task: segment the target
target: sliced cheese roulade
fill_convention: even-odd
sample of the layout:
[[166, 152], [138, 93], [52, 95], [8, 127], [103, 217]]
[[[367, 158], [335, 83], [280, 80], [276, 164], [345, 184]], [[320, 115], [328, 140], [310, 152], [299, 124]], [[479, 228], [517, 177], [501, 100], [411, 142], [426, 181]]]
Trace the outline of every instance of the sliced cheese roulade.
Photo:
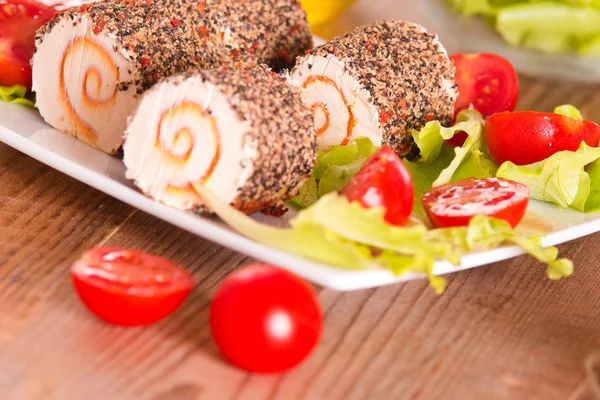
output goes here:
[[310, 51], [299, 59], [291, 74], [294, 83], [304, 88], [304, 98], [312, 110], [320, 149], [326, 149], [332, 145], [346, 144], [355, 137], [368, 137], [377, 145], [386, 144], [402, 156], [415, 157], [418, 150], [413, 144], [411, 130], [421, 128], [427, 121], [435, 119], [445, 123], [451, 123], [457, 92], [453, 66], [444, 48], [435, 35], [429, 33], [422, 27], [412, 23], [396, 21], [382, 21], [372, 25], [360, 27], [342, 37], [337, 38]]
[[204, 185], [224, 200], [246, 213], [275, 209], [295, 194], [309, 175], [316, 162], [316, 137], [310, 112], [303, 102], [299, 90], [264, 66], [241, 70], [224, 66], [217, 69], [192, 72], [166, 78], [144, 94], [139, 107], [130, 120], [123, 149], [127, 175], [146, 195], [172, 207], [184, 210], [202, 210], [201, 202], [191, 183]]
[[295, 0], [109, 0], [70, 9], [59, 15], [38, 31], [36, 42], [37, 50], [32, 61], [33, 73], [33, 89], [37, 94], [37, 106], [45, 120], [56, 129], [72, 135], [108, 153], [114, 154], [120, 149], [127, 116], [134, 111], [138, 103], [138, 96], [163, 77], [194, 68], [204, 68], [218, 64], [266, 63], [273, 67], [289, 66], [294, 58], [312, 46], [311, 34], [303, 11]]

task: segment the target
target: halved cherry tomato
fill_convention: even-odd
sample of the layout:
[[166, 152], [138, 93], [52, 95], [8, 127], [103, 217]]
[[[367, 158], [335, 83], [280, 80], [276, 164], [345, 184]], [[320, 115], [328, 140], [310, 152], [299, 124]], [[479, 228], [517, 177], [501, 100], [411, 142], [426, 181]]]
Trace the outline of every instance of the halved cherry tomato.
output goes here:
[[35, 49], [35, 33], [38, 28], [53, 17], [56, 13], [55, 9], [32, 0], [0, 0], [0, 86], [22, 85], [31, 88], [31, 72], [30, 61]]
[[[456, 68], [456, 82], [458, 86], [459, 94], [455, 107], [455, 117], [462, 110], [472, 107], [478, 111], [485, 117], [500, 112], [514, 110], [518, 101], [519, 93], [519, 84], [518, 77], [511, 63], [502, 57], [494, 54], [484, 53], [477, 54], [458, 54], [450, 57]], [[466, 133], [461, 132], [448, 141], [451, 145], [462, 146], [467, 137]]]
[[600, 126], [592, 122], [573, 118], [558, 114], [528, 111], [524, 112], [506, 112], [493, 115], [487, 118], [485, 131], [487, 143], [491, 155], [499, 165], [507, 160], [519, 165], [525, 165], [544, 160], [556, 152], [567, 150], [576, 151], [583, 141], [593, 147], [597, 147], [600, 141]]
[[150, 324], [165, 318], [177, 309], [188, 296], [194, 284], [194, 280], [189, 273], [170, 261], [163, 258], [134, 250], [108, 247], [91, 249], [72, 265], [71, 274], [75, 288], [82, 301], [92, 313], [108, 323], [125, 326], [136, 326]]
[[321, 335], [323, 325], [321, 308], [313, 291], [309, 285], [295, 275], [267, 264], [257, 263], [235, 271], [225, 279], [214, 296], [210, 311], [210, 320], [213, 337], [223, 356], [235, 365], [251, 372], [264, 373], [279, 373], [290, 369], [305, 359], [315, 347]]
[[515, 227], [525, 215], [529, 199], [529, 189], [522, 183], [496, 178], [481, 179], [470, 178], [433, 188], [431, 191], [425, 193], [422, 198], [424, 208], [432, 224], [437, 228], [460, 226], [466, 226], [473, 217], [480, 214], [507, 221], [511, 226]]
[[412, 211], [414, 200], [414, 185], [409, 171], [400, 158], [389, 147], [382, 147], [366, 161], [360, 170], [342, 190], [341, 194], [351, 201], [358, 201], [365, 208], [386, 207], [385, 220], [394, 225], [405, 225]]

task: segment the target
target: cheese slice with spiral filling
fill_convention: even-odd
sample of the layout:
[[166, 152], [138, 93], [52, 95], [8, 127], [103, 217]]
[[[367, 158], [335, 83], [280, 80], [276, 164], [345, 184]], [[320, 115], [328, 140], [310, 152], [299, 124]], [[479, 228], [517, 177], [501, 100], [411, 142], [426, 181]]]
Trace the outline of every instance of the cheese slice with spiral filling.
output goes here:
[[429, 120], [438, 120], [447, 125], [451, 122], [457, 94], [453, 66], [443, 46], [435, 35], [429, 33], [419, 25], [408, 22], [390, 20], [359, 27], [345, 35], [313, 49], [297, 59], [297, 63], [291, 72], [291, 79], [294, 84], [302, 88], [305, 101], [312, 111], [320, 150], [326, 150], [333, 145], [344, 145], [358, 137], [368, 137], [376, 145], [388, 145], [401, 156], [412, 158], [418, 157], [418, 150], [412, 139], [412, 130], [422, 128]]
[[138, 108], [130, 120], [123, 149], [127, 175], [147, 196], [172, 207], [184, 210], [203, 210], [201, 200], [191, 185], [204, 185], [225, 201], [248, 213], [277, 207], [296, 193], [314, 167], [316, 156], [316, 140], [310, 112], [303, 103], [298, 89], [288, 84], [285, 78], [275, 75], [266, 67], [243, 70], [223, 68], [215, 70], [192, 72], [167, 78], [145, 93]]
[[145, 96], [127, 130], [127, 138], [124, 149], [127, 174], [145, 194], [169, 206], [186, 210], [197, 208], [200, 200], [189, 182], [202, 183], [226, 201], [233, 202], [238, 187], [244, 185], [252, 169], [251, 159], [254, 153], [251, 143], [245, 143], [244, 136], [248, 125], [239, 118], [215, 85], [202, 81], [199, 76], [185, 80], [185, 96], [177, 85], [163, 84]]
[[293, 80], [304, 89], [304, 97], [313, 114], [319, 149], [327, 149], [333, 145], [345, 145], [355, 138], [360, 137], [368, 137], [377, 146], [382, 145], [382, 137], [379, 128], [379, 119], [377, 110], [370, 100], [370, 95], [345, 68], [343, 61], [334, 57], [308, 56], [294, 69]]
[[60, 20], [44, 39], [44, 45], [38, 48], [33, 65], [33, 89], [36, 93], [36, 104], [46, 121], [57, 129], [71, 134], [81, 140], [113, 155], [121, 147], [124, 122], [137, 106], [134, 84], [127, 88], [119, 87], [119, 82], [132, 82], [137, 78], [128, 71], [130, 63], [122, 53], [115, 51], [115, 40], [105, 33], [92, 34], [92, 21], [84, 16], [76, 26], [67, 18]]

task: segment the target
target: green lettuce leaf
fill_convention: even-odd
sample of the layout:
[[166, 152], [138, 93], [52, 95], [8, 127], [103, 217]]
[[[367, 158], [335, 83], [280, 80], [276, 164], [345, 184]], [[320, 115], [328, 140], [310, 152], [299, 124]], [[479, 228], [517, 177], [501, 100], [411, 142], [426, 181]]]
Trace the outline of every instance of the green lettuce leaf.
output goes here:
[[424, 164], [417, 161], [413, 162], [404, 160], [404, 163], [407, 167], [412, 177], [414, 185], [415, 197], [413, 213], [425, 218], [425, 213], [421, 201], [423, 194], [427, 191], [431, 190], [434, 181], [438, 178], [441, 173], [451, 162], [455, 155], [454, 150], [451, 146], [444, 144], [437, 159], [429, 164]]
[[540, 39], [540, 50], [544, 41], [543, 36], [544, 32], [556, 40], [562, 38], [566, 41], [573, 41], [579, 39], [584, 39], [600, 33], [600, 11], [586, 7], [575, 7], [568, 4], [547, 1], [534, 3], [524, 2], [499, 9], [496, 15], [495, 27], [500, 34], [513, 46], [521, 45], [528, 37], [533, 35]]
[[378, 149], [368, 138], [364, 137], [355, 139], [353, 142], [345, 146], [332, 146], [330, 150], [326, 152], [318, 152], [316, 165], [307, 181], [300, 190], [299, 194], [290, 201], [290, 205], [295, 208], [305, 208], [313, 204], [321, 197], [331, 192], [341, 190], [360, 169], [368, 157], [375, 153]]
[[15, 86], [7, 87], [0, 86], [0, 101], [23, 105], [29, 107], [34, 108], [34, 102], [27, 97], [27, 90], [24, 86], [16, 85]]
[[540, 261], [548, 265], [548, 274], [553, 279], [570, 275], [569, 264], [567, 260], [556, 260], [557, 250], [553, 248], [542, 249], [539, 238], [520, 235], [513, 230], [507, 222], [480, 215], [472, 219], [469, 226], [428, 231], [423, 226], [395, 227], [385, 222], [383, 209], [365, 209], [334, 192], [326, 195], [311, 206], [301, 211], [290, 222], [291, 228], [279, 228], [261, 224], [230, 206], [202, 186], [195, 185], [195, 189], [208, 207], [234, 229], [253, 240], [286, 252], [340, 268], [355, 270], [359, 269], [386, 268], [396, 274], [412, 272], [426, 274], [437, 293], [443, 292], [446, 284], [444, 278], [433, 276], [435, 260], [444, 259], [458, 265], [462, 255], [468, 252], [487, 250], [506, 242], [517, 244]]
[[452, 7], [463, 14], [467, 16], [482, 15], [487, 15], [491, 13], [493, 8], [489, 0], [448, 0]]
[[[483, 131], [485, 122], [481, 114], [474, 110], [464, 110], [458, 114], [456, 124], [451, 127], [444, 127], [437, 121], [430, 122], [420, 131], [413, 131], [413, 137], [420, 150], [421, 158], [414, 162], [405, 161], [415, 184], [415, 199], [414, 212], [419, 215], [424, 215], [420, 200], [424, 192], [429, 191], [432, 187], [456, 181], [468, 177], [487, 178], [495, 174], [497, 166], [488, 154]], [[459, 132], [466, 132], [468, 137], [462, 147], [453, 148], [444, 141], [449, 139]]]
[[483, 16], [508, 44], [515, 47], [520, 46], [531, 48], [546, 53], [560, 53], [573, 52], [588, 57], [600, 56], [600, 0], [446, 0], [454, 9], [466, 16]]
[[520, 182], [528, 186], [532, 198], [556, 204], [563, 208], [571, 207], [579, 211], [588, 213], [600, 211], [600, 148], [594, 148], [582, 143], [577, 152], [565, 151], [558, 152], [541, 162], [523, 166], [518, 166], [510, 162], [506, 162], [500, 166], [497, 173], [498, 177]]
[[554, 109], [553, 113], [558, 114], [577, 119], [583, 119], [582, 116], [581, 112], [575, 107], [573, 105], [567, 104], [568, 105], [563, 105], [559, 106]]
[[484, 122], [480, 113], [474, 110], [464, 110], [459, 113], [457, 117], [457, 123], [451, 127], [444, 127], [437, 121], [429, 121], [420, 131], [414, 130], [412, 134], [415, 144], [419, 147], [420, 153], [419, 161], [427, 164], [437, 159], [446, 140], [450, 139], [456, 134], [463, 131], [470, 136], [480, 136]]
[[257, 222], [221, 200], [210, 191], [201, 186], [196, 185], [195, 189], [210, 209], [229, 225], [243, 235], [258, 242], [292, 254], [346, 269], [367, 269], [374, 266], [369, 249], [365, 246], [344, 239], [316, 224], [309, 221], [296, 225], [293, 229], [279, 228]]

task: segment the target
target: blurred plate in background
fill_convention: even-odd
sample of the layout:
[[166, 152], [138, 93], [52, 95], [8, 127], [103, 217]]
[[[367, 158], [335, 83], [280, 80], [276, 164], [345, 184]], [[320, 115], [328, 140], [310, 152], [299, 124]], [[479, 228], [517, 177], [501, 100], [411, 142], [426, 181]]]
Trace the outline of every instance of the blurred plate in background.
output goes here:
[[419, 0], [422, 14], [430, 20], [429, 30], [438, 34], [450, 53], [461, 53], [486, 52], [498, 54], [508, 59], [519, 73], [537, 77], [574, 80], [584, 82], [593, 82], [600, 83], [600, 59], [578, 57], [573, 54], [547, 54], [523, 48], [514, 48], [509, 45], [481, 18], [468, 18], [455, 12], [444, 0]]

